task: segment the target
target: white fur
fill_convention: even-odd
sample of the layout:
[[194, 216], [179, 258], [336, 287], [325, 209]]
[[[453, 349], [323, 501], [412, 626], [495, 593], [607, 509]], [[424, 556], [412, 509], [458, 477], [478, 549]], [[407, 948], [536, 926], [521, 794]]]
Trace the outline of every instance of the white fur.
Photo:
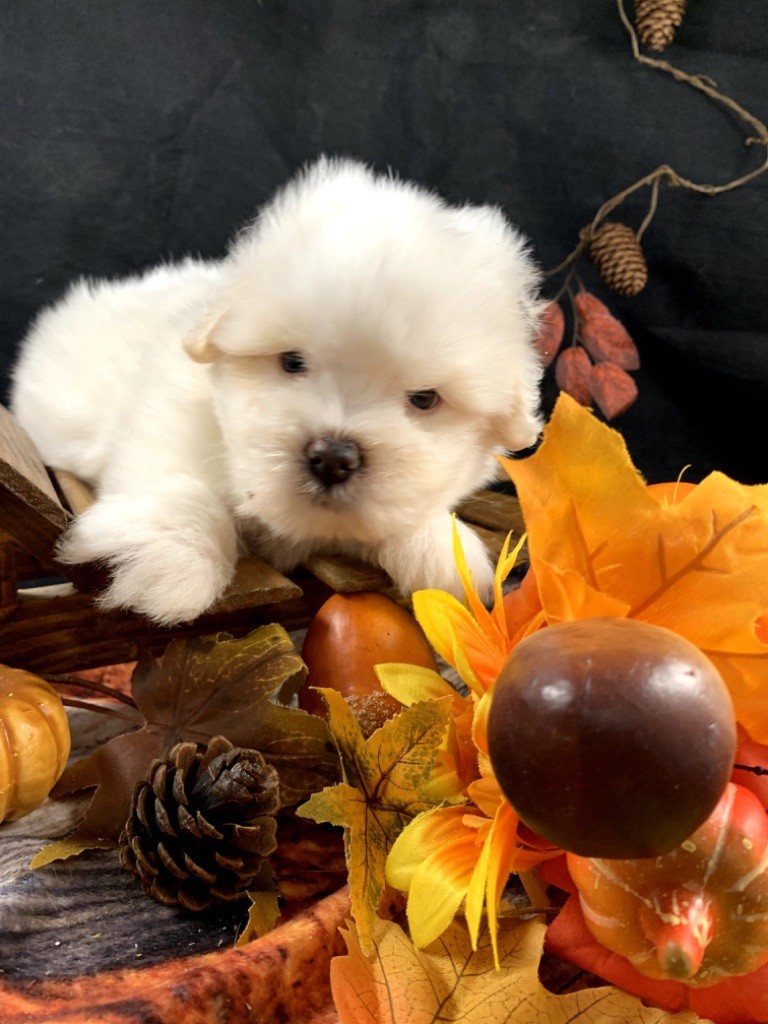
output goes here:
[[[345, 551], [378, 560], [406, 593], [427, 586], [459, 591], [451, 547], [451, 507], [495, 474], [494, 452], [529, 446], [539, 434], [538, 385], [542, 371], [531, 341], [538, 320], [537, 277], [524, 243], [495, 208], [452, 207], [415, 186], [375, 175], [356, 162], [322, 160], [289, 184], [239, 237], [223, 262], [186, 261], [119, 282], [79, 282], [31, 327], [15, 371], [11, 407], [50, 465], [72, 471], [97, 487], [97, 501], [71, 528], [59, 548], [63, 562], [106, 561], [114, 573], [101, 605], [130, 607], [164, 624], [192, 619], [212, 604], [230, 581], [239, 549], [247, 544], [285, 571], [317, 549]], [[346, 482], [324, 490], [308, 471], [303, 451], [310, 439], [325, 436], [353, 438], [363, 450], [364, 466]], [[468, 562], [482, 591], [490, 586], [492, 566], [479, 540], [462, 526]], [[408, 404], [408, 393], [430, 388], [441, 394], [440, 406], [425, 413]], [[287, 375], [277, 357], [288, 350], [304, 353], [308, 372]]]

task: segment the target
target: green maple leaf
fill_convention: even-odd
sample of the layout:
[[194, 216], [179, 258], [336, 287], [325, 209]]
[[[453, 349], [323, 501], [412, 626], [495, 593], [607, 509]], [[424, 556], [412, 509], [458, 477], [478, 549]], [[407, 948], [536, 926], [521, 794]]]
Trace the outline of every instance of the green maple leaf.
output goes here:
[[131, 678], [138, 730], [115, 737], [66, 770], [51, 794], [55, 799], [96, 787], [83, 819], [67, 837], [44, 848], [31, 862], [35, 868], [95, 847], [115, 847], [130, 811], [134, 789], [154, 758], [162, 758], [180, 741], [208, 742], [214, 735], [223, 735], [235, 745], [259, 750], [280, 775], [281, 804], [290, 806], [339, 777], [338, 759], [328, 727], [322, 719], [273, 701], [276, 695], [289, 700], [306, 677], [306, 668], [284, 628], [269, 624], [238, 640], [225, 633], [205, 638], [185, 638], [172, 641], [159, 664], [148, 652], [142, 655]]
[[300, 815], [345, 827], [345, 842], [353, 911], [363, 948], [370, 951], [378, 905], [384, 888], [386, 858], [392, 844], [408, 822], [418, 814], [434, 806], [421, 792], [435, 764], [450, 718], [451, 697], [414, 703], [365, 740], [355, 718], [345, 700], [334, 690], [320, 689], [328, 706], [330, 726], [338, 745], [344, 782], [315, 794], [297, 811]]

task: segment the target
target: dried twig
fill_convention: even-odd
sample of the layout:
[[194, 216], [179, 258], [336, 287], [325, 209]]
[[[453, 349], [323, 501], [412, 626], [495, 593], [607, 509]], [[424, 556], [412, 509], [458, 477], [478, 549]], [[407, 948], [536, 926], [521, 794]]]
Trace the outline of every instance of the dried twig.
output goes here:
[[545, 272], [545, 277], [553, 276], [570, 267], [561, 295], [565, 291], [575, 271], [575, 267], [594, 236], [598, 227], [624, 200], [637, 191], [648, 186], [652, 187], [651, 201], [648, 212], [638, 232], [640, 239], [656, 213], [659, 187], [663, 182], [673, 187], [680, 187], [704, 195], [712, 196], [743, 186], [768, 170], [768, 126], [734, 100], [717, 89], [713, 80], [702, 74], [690, 75], [665, 60], [650, 57], [641, 52], [637, 34], [626, 12], [623, 0], [617, 0], [618, 14], [629, 35], [634, 58], [643, 64], [664, 72], [698, 90], [735, 113], [755, 130], [756, 134], [747, 138], [745, 144], [765, 146], [766, 152], [761, 164], [749, 172], [721, 185], [694, 182], [680, 174], [668, 164], [661, 165], [607, 201], [599, 208], [590, 224], [580, 230], [578, 243], [573, 250], [557, 267]]
[[142, 716], [137, 712], [133, 714], [125, 713], [117, 708], [101, 703], [97, 703], [92, 701], [61, 695], [60, 697], [61, 701], [64, 706], [87, 710], [95, 713], [119, 719], [135, 726], [141, 725], [143, 721]]
[[136, 705], [131, 696], [121, 691], [102, 683], [81, 678], [75, 675], [61, 674], [51, 674], [39, 673], [40, 677], [53, 686], [75, 686], [80, 688], [97, 692], [121, 702], [135, 709]]

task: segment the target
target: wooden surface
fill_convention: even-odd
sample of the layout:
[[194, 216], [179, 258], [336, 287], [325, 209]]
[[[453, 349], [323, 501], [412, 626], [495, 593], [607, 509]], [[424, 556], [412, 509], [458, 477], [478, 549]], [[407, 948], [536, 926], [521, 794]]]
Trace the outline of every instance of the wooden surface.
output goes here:
[[11, 535], [17, 543], [32, 553], [41, 564], [49, 569], [54, 567], [53, 549], [59, 537], [72, 518], [62, 507], [46, 470], [30, 438], [5, 408], [0, 405], [0, 521], [3, 531]]

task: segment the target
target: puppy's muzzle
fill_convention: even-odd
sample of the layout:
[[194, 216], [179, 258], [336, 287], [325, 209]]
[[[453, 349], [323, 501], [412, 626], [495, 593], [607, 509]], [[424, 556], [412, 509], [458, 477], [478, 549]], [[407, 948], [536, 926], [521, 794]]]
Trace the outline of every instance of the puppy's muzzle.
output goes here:
[[326, 488], [345, 482], [363, 466], [363, 456], [360, 448], [355, 441], [347, 438], [326, 437], [311, 439], [303, 451], [311, 474], [317, 480]]

